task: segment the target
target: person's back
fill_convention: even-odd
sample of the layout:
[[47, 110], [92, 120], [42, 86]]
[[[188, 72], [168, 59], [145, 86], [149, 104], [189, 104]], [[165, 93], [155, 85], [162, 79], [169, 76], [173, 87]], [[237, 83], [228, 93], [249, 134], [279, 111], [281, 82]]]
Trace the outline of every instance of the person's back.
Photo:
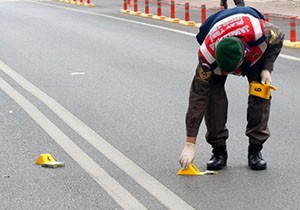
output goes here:
[[[220, 6], [224, 8], [225, 9], [229, 8], [228, 7], [227, 2], [227, 0], [220, 0]], [[238, 6], [245, 6], [244, 0], [234, 0], [235, 5]]]

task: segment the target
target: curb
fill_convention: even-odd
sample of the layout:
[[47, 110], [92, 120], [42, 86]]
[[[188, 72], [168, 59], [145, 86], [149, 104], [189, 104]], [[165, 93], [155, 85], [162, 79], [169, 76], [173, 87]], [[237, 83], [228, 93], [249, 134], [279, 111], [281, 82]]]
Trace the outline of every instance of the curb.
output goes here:
[[293, 42], [292, 42], [289, 40], [284, 40], [283, 46], [289, 48], [295, 48], [300, 49], [300, 42], [299, 41]]

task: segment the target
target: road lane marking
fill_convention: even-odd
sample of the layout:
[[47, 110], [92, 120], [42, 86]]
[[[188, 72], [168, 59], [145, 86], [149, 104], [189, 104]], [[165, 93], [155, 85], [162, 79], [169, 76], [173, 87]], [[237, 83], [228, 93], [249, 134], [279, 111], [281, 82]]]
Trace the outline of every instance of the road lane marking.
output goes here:
[[[85, 153], [67, 136], [55, 125], [40, 111], [31, 103], [19, 93], [0, 77], [0, 88], [10, 97], [21, 107], [25, 110], [32, 119], [59, 145], [63, 148], [66, 153], [72, 157], [103, 189], [122, 207], [129, 210], [135, 209], [137, 210], [141, 209], [146, 210], [146, 208], [134, 197], [124, 188], [115, 180], [102, 168], [92, 159]], [[2, 64], [0, 68], [3, 68]]]
[[279, 57], [280, 57], [291, 60], [298, 61], [300, 62], [300, 58], [287, 55], [283, 54], [280, 54]]
[[52, 98], [39, 89], [15, 71], [2, 61], [0, 59], [0, 69], [9, 76], [22, 87], [45, 104], [50, 109], [61, 119], [84, 139], [88, 142], [101, 153], [112, 162], [127, 174], [148, 192], [168, 208], [174, 210], [183, 210], [195, 209], [192, 207], [182, 199], [145, 171], [136, 164], [99, 135], [79, 119]]
[[71, 75], [85, 75], [85, 72], [72, 72]]

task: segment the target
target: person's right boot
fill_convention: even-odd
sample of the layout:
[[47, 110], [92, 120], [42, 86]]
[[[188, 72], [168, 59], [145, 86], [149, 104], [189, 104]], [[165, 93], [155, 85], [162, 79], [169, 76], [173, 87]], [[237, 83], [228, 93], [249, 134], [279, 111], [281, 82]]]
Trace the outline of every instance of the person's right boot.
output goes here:
[[248, 166], [253, 170], [265, 170], [267, 168], [267, 164], [266, 162], [263, 158], [261, 152], [263, 146], [259, 144], [250, 144], [248, 148]]
[[227, 165], [227, 153], [226, 146], [220, 146], [222, 147], [217, 147], [213, 148], [212, 153], [213, 153], [210, 160], [207, 163], [207, 170], [220, 170]]

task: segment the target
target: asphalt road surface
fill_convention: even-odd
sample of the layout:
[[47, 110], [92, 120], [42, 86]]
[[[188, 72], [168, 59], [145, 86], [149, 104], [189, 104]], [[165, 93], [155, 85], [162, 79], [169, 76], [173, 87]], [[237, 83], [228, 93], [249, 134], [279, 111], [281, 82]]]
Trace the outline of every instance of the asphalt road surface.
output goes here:
[[[178, 161], [185, 139], [185, 127], [184, 123], [189, 87], [197, 62], [196, 28], [119, 13], [123, 3], [113, 0], [96, 0], [94, 8], [76, 6], [56, 1], [0, 1], [0, 186], [0, 209], [106, 209], [173, 209], [230, 210], [234, 209], [253, 210], [295, 210], [300, 208], [299, 157], [300, 144], [299, 137], [300, 130], [299, 89], [300, 50], [294, 49], [283, 49], [276, 63], [272, 83], [280, 89], [273, 93], [270, 121], [271, 137], [264, 147], [263, 154], [268, 163], [268, 169], [264, 171], [252, 171], [247, 166], [247, 139], [245, 135], [248, 86], [246, 78], [229, 76], [226, 86], [229, 102], [229, 113], [228, 126], [230, 130], [228, 166], [217, 175], [188, 177], [176, 176], [180, 167]], [[204, 140], [205, 130], [203, 124], [199, 132], [195, 165], [203, 172], [212, 150]], [[39, 154], [50, 153], [55, 160], [65, 162], [65, 167], [53, 169], [34, 164]], [[288, 22], [283, 20], [272, 20], [288, 33]], [[183, 8], [178, 8], [179, 14], [184, 12]]]

